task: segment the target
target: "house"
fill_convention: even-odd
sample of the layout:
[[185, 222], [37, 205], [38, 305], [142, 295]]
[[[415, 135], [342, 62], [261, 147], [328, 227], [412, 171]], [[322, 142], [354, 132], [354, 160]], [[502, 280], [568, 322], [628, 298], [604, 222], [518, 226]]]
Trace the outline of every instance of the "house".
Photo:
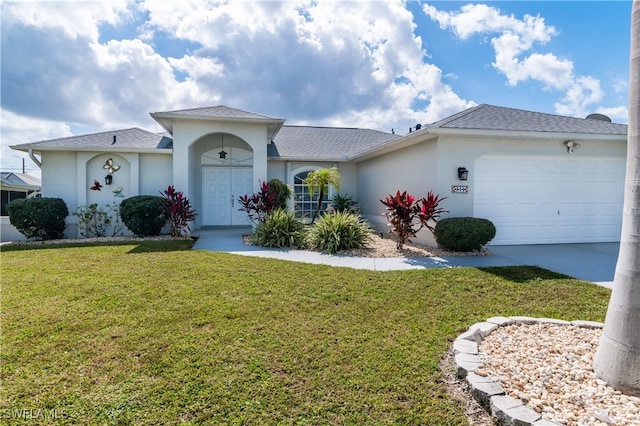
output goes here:
[[34, 197], [40, 195], [41, 183], [40, 179], [25, 173], [4, 172], [0, 172], [0, 191], [1, 195], [0, 208], [0, 225], [2, 241], [14, 240], [24, 238], [14, 227], [10, 226], [6, 208], [7, 204], [16, 199]]
[[[13, 149], [27, 152], [42, 165], [42, 196], [63, 198], [72, 212], [79, 206], [95, 203], [108, 203], [139, 194], [156, 194], [172, 184], [191, 200], [198, 213], [195, 228], [248, 225], [246, 215], [238, 210], [238, 196], [258, 191], [260, 182], [277, 178], [290, 185], [296, 193], [290, 207], [302, 216], [312, 210], [312, 202], [302, 182], [310, 170], [327, 167], [338, 167], [344, 180], [340, 192], [359, 201], [363, 215], [380, 231], [387, 230], [383, 204], [378, 200], [401, 189], [421, 198], [429, 189], [447, 199], [443, 202], [448, 217], [469, 216], [489, 218], [496, 225], [497, 234], [492, 244], [519, 244], [620, 241], [625, 166], [627, 125], [611, 123], [606, 117], [597, 114], [581, 119], [482, 104], [429, 125], [417, 125], [404, 135], [365, 129], [284, 125], [286, 120], [221, 106], [150, 113], [167, 132], [159, 134], [136, 128], [15, 145]], [[78, 235], [74, 217], [69, 216], [67, 233], [70, 237]], [[102, 185], [101, 190], [92, 190], [95, 180]]]

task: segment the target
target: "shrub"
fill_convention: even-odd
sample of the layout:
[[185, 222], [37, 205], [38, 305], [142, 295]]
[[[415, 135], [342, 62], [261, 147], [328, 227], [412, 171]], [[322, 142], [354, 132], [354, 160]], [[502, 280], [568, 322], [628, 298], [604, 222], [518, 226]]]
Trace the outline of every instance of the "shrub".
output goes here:
[[311, 228], [307, 235], [307, 242], [311, 248], [322, 250], [334, 254], [341, 250], [355, 249], [364, 248], [366, 244], [370, 239], [372, 229], [369, 224], [356, 214], [345, 212], [335, 212], [337, 213], [323, 215], [318, 220]]
[[277, 208], [278, 194], [270, 188], [269, 183], [262, 181], [260, 191], [251, 195], [246, 194], [239, 197], [239, 201], [241, 208], [237, 210], [246, 212], [250, 220], [255, 224], [264, 223], [268, 214], [272, 211]]
[[44, 198], [27, 198], [14, 200], [7, 205], [7, 211], [9, 215], [10, 223], [21, 233], [26, 237], [44, 240], [64, 238], [65, 220], [69, 213], [65, 202], [59, 198]]
[[360, 212], [358, 205], [358, 202], [354, 201], [352, 197], [347, 195], [343, 196], [339, 194], [337, 194], [332, 197], [331, 202], [331, 206], [335, 212], [343, 212], [357, 214]]
[[86, 206], [78, 206], [77, 210], [73, 215], [78, 217], [78, 223], [80, 235], [84, 237], [105, 237], [106, 235], [108, 225], [111, 224], [112, 216], [105, 208], [99, 207], [97, 203], [93, 203]]
[[162, 192], [162, 203], [164, 215], [170, 223], [171, 231], [171, 235], [174, 237], [186, 236], [190, 230], [189, 223], [195, 220], [196, 216], [196, 212], [192, 207], [188, 198], [184, 197], [183, 193], [174, 189], [176, 188], [172, 185]]
[[138, 195], [123, 200], [120, 205], [120, 215], [126, 227], [133, 233], [138, 236], [154, 236], [159, 235], [167, 220], [163, 212], [163, 201], [161, 197], [149, 195]]
[[305, 239], [304, 225], [298, 221], [294, 214], [290, 213], [283, 209], [275, 209], [266, 216], [264, 222], [258, 224], [255, 229], [251, 237], [251, 242], [256, 245], [260, 246], [276, 248], [289, 247], [303, 247]]
[[287, 209], [287, 203], [290, 198], [292, 194], [291, 188], [286, 184], [278, 179], [274, 178], [274, 179], [269, 180], [268, 185], [269, 191], [275, 194], [275, 198], [273, 202], [274, 208], [278, 208]]
[[496, 233], [496, 229], [493, 223], [487, 219], [468, 217], [459, 217], [443, 219], [436, 224], [434, 231], [434, 235], [437, 243], [446, 249], [456, 251], [467, 252], [476, 250], [480, 250], [483, 246], [493, 239]]
[[445, 198], [441, 198], [429, 191], [426, 198], [423, 198], [415, 202], [415, 197], [405, 191], [402, 193], [398, 190], [395, 196], [390, 194], [383, 200], [380, 200], [387, 208], [385, 213], [390, 225], [392, 226], [391, 232], [395, 233], [397, 237], [397, 248], [401, 249], [404, 243], [411, 237], [415, 237], [418, 231], [425, 227], [433, 232], [433, 227], [428, 223], [431, 221], [437, 221], [441, 214], [447, 212], [438, 205]]

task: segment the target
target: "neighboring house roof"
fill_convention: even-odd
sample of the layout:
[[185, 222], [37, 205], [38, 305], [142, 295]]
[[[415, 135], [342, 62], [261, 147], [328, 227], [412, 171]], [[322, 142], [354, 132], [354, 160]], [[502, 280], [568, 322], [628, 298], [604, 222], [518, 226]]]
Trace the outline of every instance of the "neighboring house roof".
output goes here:
[[177, 119], [205, 120], [212, 121], [254, 122], [267, 124], [269, 134], [268, 137], [273, 138], [283, 124], [285, 120], [232, 108], [222, 105], [217, 106], [178, 110], [162, 112], [156, 112], [149, 114], [172, 135], [173, 131], [173, 121]]
[[75, 136], [55, 139], [23, 144], [12, 146], [12, 148], [23, 151], [43, 149], [50, 150], [69, 150], [84, 151], [88, 150], [115, 151], [132, 150], [130, 151], [167, 149], [172, 149], [172, 139], [163, 134], [152, 133], [138, 128], [132, 128], [128, 129]]
[[599, 135], [617, 135], [622, 136], [627, 134], [627, 126], [595, 119], [577, 118], [496, 106], [481, 104], [426, 126], [427, 132], [436, 129], [462, 129], [508, 131], [568, 133]]
[[283, 126], [268, 147], [268, 156], [272, 158], [287, 159], [298, 159], [336, 161], [344, 161], [362, 153], [383, 145], [391, 141], [401, 138], [401, 136], [368, 129], [303, 126]]
[[3, 189], [12, 190], [37, 190], [41, 189], [41, 179], [27, 174], [22, 173], [6, 172], [0, 172], [0, 183]]

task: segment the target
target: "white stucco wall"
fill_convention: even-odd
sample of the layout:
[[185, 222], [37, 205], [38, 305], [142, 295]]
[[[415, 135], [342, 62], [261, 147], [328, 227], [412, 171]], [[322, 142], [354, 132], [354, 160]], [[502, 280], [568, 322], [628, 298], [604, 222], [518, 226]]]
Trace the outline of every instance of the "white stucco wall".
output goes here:
[[[384, 207], [378, 200], [398, 190], [406, 190], [416, 197], [425, 196], [428, 190], [447, 198], [440, 205], [450, 211], [442, 217], [474, 216], [474, 193], [475, 163], [478, 159], [490, 156], [530, 156], [556, 158], [564, 156], [569, 160], [580, 158], [626, 158], [626, 144], [622, 142], [591, 140], [576, 140], [581, 145], [572, 153], [568, 154], [563, 139], [549, 140], [526, 138], [500, 138], [452, 136], [441, 136], [435, 140], [428, 141], [392, 152], [358, 163], [358, 193], [362, 201], [363, 215], [375, 225], [377, 230], [384, 232], [388, 230], [384, 216]], [[458, 167], [466, 167], [470, 173], [467, 181], [459, 181], [457, 174]], [[431, 245], [433, 241], [428, 232], [422, 232], [417, 242]], [[468, 193], [451, 193], [454, 185], [468, 185]]]
[[[157, 195], [172, 183], [172, 157], [169, 152], [164, 151], [160, 153], [100, 152], [45, 151], [41, 153], [42, 165], [42, 197], [63, 198], [69, 211], [65, 237], [72, 238], [78, 237], [77, 218], [72, 214], [77, 211], [78, 207], [95, 203], [102, 206], [114, 203], [118, 204], [125, 198], [142, 194]], [[105, 176], [109, 173], [104, 168], [105, 163], [110, 157], [114, 164], [120, 166], [119, 170], [112, 174], [113, 182], [110, 186], [105, 184]], [[90, 189], [95, 179], [103, 186], [100, 191]], [[122, 187], [121, 198], [112, 191]]]
[[437, 141], [431, 140], [361, 162], [357, 164], [357, 190], [361, 204], [363, 216], [372, 223], [379, 232], [384, 232], [388, 231], [386, 219], [384, 215], [385, 207], [379, 200], [398, 191], [407, 191], [416, 197], [424, 197], [430, 189], [438, 193], [437, 152]]
[[172, 184], [173, 175], [172, 164], [172, 155], [140, 154], [140, 173], [138, 195], [160, 195], [159, 193]]

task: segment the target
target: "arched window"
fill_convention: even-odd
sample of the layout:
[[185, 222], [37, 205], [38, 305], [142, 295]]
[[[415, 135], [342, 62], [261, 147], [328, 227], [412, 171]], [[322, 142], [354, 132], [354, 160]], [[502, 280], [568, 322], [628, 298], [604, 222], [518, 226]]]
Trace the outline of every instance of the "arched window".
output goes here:
[[[294, 171], [293, 182], [293, 199], [295, 215], [305, 221], [310, 221], [317, 206], [317, 199], [318, 193], [310, 194], [307, 186], [304, 182], [309, 173], [318, 168], [311, 168], [298, 172]], [[320, 211], [326, 210], [329, 204], [329, 200], [333, 191], [333, 187], [330, 187], [328, 193], [324, 194]]]

